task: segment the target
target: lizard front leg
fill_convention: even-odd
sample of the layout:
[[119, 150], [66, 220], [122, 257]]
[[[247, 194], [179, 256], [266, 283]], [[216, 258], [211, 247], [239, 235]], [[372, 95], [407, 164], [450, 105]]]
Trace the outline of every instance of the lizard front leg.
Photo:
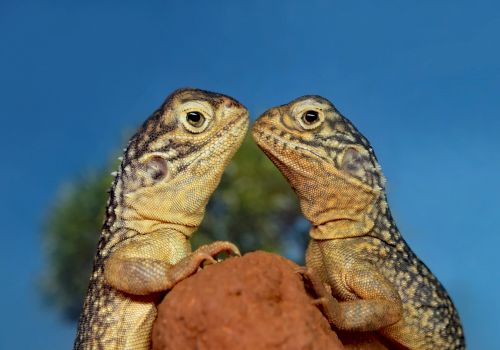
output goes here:
[[328, 271], [328, 283], [333, 291], [339, 296], [348, 294], [352, 296], [349, 300], [339, 301], [333, 297], [331, 293], [319, 280], [311, 269], [302, 270], [302, 275], [308, 280], [310, 285], [318, 297], [318, 301], [323, 307], [323, 312], [331, 324], [340, 330], [357, 331], [373, 331], [394, 324], [402, 318], [402, 303], [396, 290], [386, 278], [373, 269], [360, 267], [353, 269], [339, 277], [334, 274], [340, 271]]
[[398, 293], [390, 281], [373, 268], [364, 267], [360, 267], [351, 270], [344, 275], [345, 287], [357, 296], [358, 299], [340, 302], [340, 306], [342, 318], [342, 322], [339, 326], [340, 329], [360, 331], [371, 331], [380, 329], [393, 324], [400, 320], [402, 316], [402, 303]]
[[230, 242], [216, 242], [202, 247], [191, 253], [189, 242], [182, 234], [173, 232], [156, 232], [140, 236], [116, 249], [110, 256], [105, 265], [104, 274], [107, 283], [118, 290], [133, 295], [145, 295], [168, 290], [180, 281], [195, 273], [204, 262], [215, 263], [214, 257], [223, 252], [240, 255], [238, 248]]
[[172, 288], [177, 283], [195, 273], [202, 264], [206, 262], [210, 264], [212, 263], [216, 263], [215, 257], [224, 252], [233, 255], [240, 256], [240, 250], [233, 244], [226, 241], [217, 241], [210, 244], [204, 245], [200, 247], [195, 251], [183, 259], [178, 263], [172, 266], [168, 275], [168, 289]]

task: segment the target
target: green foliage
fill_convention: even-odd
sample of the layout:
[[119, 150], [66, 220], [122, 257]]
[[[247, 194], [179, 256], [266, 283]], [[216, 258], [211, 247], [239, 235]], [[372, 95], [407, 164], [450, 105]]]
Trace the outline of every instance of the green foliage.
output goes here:
[[260, 249], [279, 253], [283, 253], [283, 243], [281, 237], [292, 229], [300, 214], [298, 202], [295, 195], [285, 180], [275, 167], [257, 147], [251, 139], [247, 137], [223, 176], [220, 184], [208, 205], [206, 215], [199, 230], [193, 237], [193, 246], [215, 240], [228, 240], [236, 243], [240, 248], [244, 252]]
[[91, 272], [94, 257], [105, 211], [108, 189], [112, 180], [109, 169], [111, 165], [104, 170], [90, 174], [77, 180], [73, 183], [62, 187], [55, 203], [48, 212], [44, 227], [44, 242], [48, 263], [41, 282], [42, 290], [45, 299], [59, 310], [66, 319], [76, 320], [79, 315]]
[[[216, 240], [228, 240], [237, 244], [243, 252], [259, 249], [287, 254], [287, 240], [295, 234], [294, 244], [298, 244], [303, 253], [306, 237], [306, 227], [297, 224], [301, 219], [298, 203], [295, 195], [282, 176], [248, 136], [223, 176], [220, 184], [209, 203], [205, 217], [199, 229], [193, 236], [193, 247]], [[42, 291], [47, 300], [57, 308], [66, 319], [74, 321], [78, 318], [88, 283], [105, 210], [107, 191], [113, 178], [108, 174], [117, 167], [116, 161], [100, 171], [75, 181], [72, 185], [63, 187], [46, 219], [44, 238], [47, 250], [48, 265], [42, 280]]]

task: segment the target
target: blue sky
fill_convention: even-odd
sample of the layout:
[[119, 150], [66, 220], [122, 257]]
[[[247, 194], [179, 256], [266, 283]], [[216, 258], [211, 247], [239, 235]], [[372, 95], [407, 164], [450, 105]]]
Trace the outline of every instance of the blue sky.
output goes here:
[[0, 217], [3, 248], [0, 257], [0, 272], [4, 279], [0, 293], [0, 349], [69, 349], [74, 338], [74, 325], [63, 324], [58, 315], [42, 304], [36, 289], [37, 278], [44, 265], [41, 236], [41, 222], [60, 185], [87, 170], [101, 166], [123, 142], [123, 134], [143, 121], [174, 88], [192, 86], [233, 95], [250, 108], [253, 119], [266, 109], [305, 94], [320, 94], [330, 99], [371, 140], [388, 180], [388, 194], [392, 211], [406, 239], [447, 288], [460, 311], [470, 349], [500, 348], [498, 315], [500, 311], [498, 248], [500, 244], [499, 216], [500, 128], [500, 5], [493, 1], [350, 1], [246, 1], [140, 2], [124, 1], [1, 1], [0, 10], [0, 103], [2, 164], [0, 174]]

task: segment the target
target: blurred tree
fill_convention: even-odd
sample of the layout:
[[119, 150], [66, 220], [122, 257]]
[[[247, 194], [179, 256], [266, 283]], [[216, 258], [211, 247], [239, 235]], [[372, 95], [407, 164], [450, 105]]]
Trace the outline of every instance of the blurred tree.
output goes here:
[[66, 319], [74, 320], [78, 318], [90, 276], [94, 256], [105, 211], [108, 190], [112, 179], [110, 172], [111, 164], [100, 171], [95, 171], [69, 184], [63, 185], [58, 196], [48, 212], [45, 222], [43, 239], [48, 263], [41, 280], [42, 293], [48, 302], [56, 307]]
[[[307, 232], [308, 226], [300, 214], [298, 202], [295, 195], [279, 172], [248, 136], [227, 169], [219, 186], [208, 205], [205, 217], [199, 229], [194, 235], [192, 241], [194, 248], [202, 244], [216, 240], [228, 240], [237, 244], [243, 252], [261, 249], [283, 254], [301, 263], [308, 237]], [[46, 300], [60, 311], [65, 318], [72, 321], [77, 320], [87, 287], [105, 210], [108, 189], [112, 180], [110, 172], [118, 167], [118, 162], [114, 161], [100, 171], [95, 172], [62, 187], [59, 195], [47, 216], [44, 228], [44, 240], [48, 261], [47, 268], [42, 277], [42, 292]]]
[[215, 240], [228, 240], [237, 243], [243, 252], [260, 249], [284, 254], [283, 237], [293, 230], [300, 215], [299, 205], [295, 195], [288, 184], [275, 167], [248, 136], [227, 168], [219, 186], [208, 205], [206, 215], [197, 234], [193, 236], [193, 246]]

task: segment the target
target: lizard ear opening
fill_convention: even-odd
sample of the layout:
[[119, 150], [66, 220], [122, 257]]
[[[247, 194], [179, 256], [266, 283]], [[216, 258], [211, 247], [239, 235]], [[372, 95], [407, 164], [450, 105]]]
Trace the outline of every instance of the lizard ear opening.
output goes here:
[[151, 178], [151, 179], [155, 181], [159, 181], [165, 178], [168, 174], [168, 169], [166, 161], [164, 158], [158, 156], [154, 156], [149, 159], [148, 160], [146, 164], [146, 171]]

